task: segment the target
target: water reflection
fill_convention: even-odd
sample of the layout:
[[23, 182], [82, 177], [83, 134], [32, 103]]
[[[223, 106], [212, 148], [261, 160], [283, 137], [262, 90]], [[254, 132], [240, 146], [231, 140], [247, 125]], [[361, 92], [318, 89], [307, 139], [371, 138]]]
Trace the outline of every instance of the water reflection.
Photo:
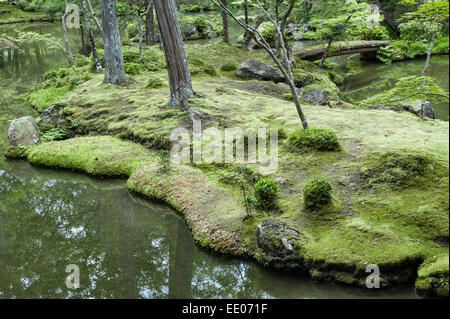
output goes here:
[[[359, 61], [355, 55], [349, 59], [349, 57], [342, 56], [331, 58], [331, 60], [338, 63], [342, 66], [341, 70], [348, 73], [343, 86], [341, 89], [345, 98], [355, 103], [360, 102], [379, 93], [384, 92], [393, 88], [400, 78], [415, 75], [420, 75], [425, 63], [425, 57], [395, 63], [388, 65], [363, 61]], [[449, 57], [448, 56], [432, 56], [430, 66], [427, 75], [436, 78], [438, 86], [449, 92]], [[445, 121], [449, 121], [449, 103], [433, 103], [436, 113], [437, 118]]]
[[[340, 287], [314, 283], [302, 275], [271, 271], [246, 261], [230, 259], [200, 250], [195, 246], [182, 218], [166, 207], [155, 204], [129, 194], [123, 181], [99, 180], [68, 172], [54, 171], [32, 167], [25, 163], [20, 163], [11, 171], [0, 170], [0, 297], [5, 298], [266, 298], [375, 297], [414, 297], [411, 289], [372, 292], [364, 289]], [[67, 274], [65, 270], [70, 263], [80, 266], [81, 287], [75, 290], [66, 288], [65, 281]]]

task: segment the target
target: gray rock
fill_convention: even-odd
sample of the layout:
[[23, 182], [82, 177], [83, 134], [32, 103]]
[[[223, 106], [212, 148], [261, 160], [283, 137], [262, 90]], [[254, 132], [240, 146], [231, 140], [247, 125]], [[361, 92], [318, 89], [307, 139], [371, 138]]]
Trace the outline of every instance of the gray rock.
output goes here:
[[278, 177], [273, 180], [278, 183], [280, 186], [284, 184], [286, 182], [287, 178], [283, 177]]
[[256, 234], [258, 247], [264, 251], [265, 255], [265, 260], [272, 266], [280, 268], [296, 268], [300, 267], [300, 261], [298, 256], [299, 242], [302, 238], [300, 232], [281, 221], [273, 219], [264, 219], [257, 227]]
[[423, 118], [428, 118], [435, 119], [436, 117], [435, 111], [434, 110], [430, 102], [426, 101], [423, 100], [421, 104], [421, 110], [419, 116]]
[[249, 79], [265, 80], [268, 81], [281, 82], [285, 81], [284, 77], [280, 70], [276, 68], [257, 61], [247, 60], [243, 63], [242, 63], [237, 72], [237, 76], [242, 78]]
[[422, 118], [428, 118], [435, 119], [436, 117], [435, 112], [430, 102], [423, 100], [415, 100], [417, 101], [405, 102], [400, 102], [399, 104], [400, 108], [401, 108], [416, 115], [421, 117]]
[[39, 129], [34, 119], [30, 116], [26, 116], [15, 120], [10, 121], [10, 125], [8, 131], [8, 136], [11, 146], [27, 146], [39, 144], [40, 140]]
[[43, 111], [40, 115], [39, 125], [42, 127], [43, 126], [47, 129], [55, 127], [62, 121], [63, 117], [62, 107], [58, 105], [51, 105], [50, 107]]
[[196, 27], [194, 26], [190, 27], [189, 27], [183, 31], [183, 38], [186, 40], [195, 39], [197, 38], [199, 33]]
[[313, 104], [324, 105], [328, 105], [329, 103], [330, 102], [328, 97], [323, 90], [313, 90], [303, 95], [304, 98], [306, 102]]

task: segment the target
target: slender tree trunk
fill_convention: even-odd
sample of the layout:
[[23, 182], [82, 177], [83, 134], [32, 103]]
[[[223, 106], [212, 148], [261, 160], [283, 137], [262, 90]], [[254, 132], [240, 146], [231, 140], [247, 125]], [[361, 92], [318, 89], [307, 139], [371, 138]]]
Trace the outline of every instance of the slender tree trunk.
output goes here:
[[[227, 43], [229, 43], [229, 39], [228, 24], [228, 18], [226, 12], [222, 11], [222, 15], [223, 33], [223, 41]], [[220, 0], [222, 4], [226, 7], [227, 5], [227, 0]]]
[[179, 107], [186, 109], [188, 104], [188, 100], [193, 94], [192, 83], [187, 58], [182, 40], [182, 38], [177, 16], [174, 0], [154, 0], [154, 4], [158, 20], [161, 36], [161, 41], [164, 49], [169, 79], [171, 96], [169, 104], [173, 107]]
[[328, 53], [330, 49], [334, 38], [332, 37], [328, 40], [327, 47], [325, 51], [322, 56], [320, 63], [319, 67], [320, 66], [322, 69], [325, 60], [328, 55]]
[[93, 32], [90, 25], [90, 20], [89, 13], [88, 13], [86, 5], [85, 0], [81, 0], [81, 3], [83, 12], [85, 19], [86, 32], [87, 32], [90, 43], [90, 50], [93, 56], [95, 62], [96, 70], [98, 71], [102, 69], [102, 67], [97, 53], [96, 46], [93, 34]]
[[153, 0], [146, 0], [148, 4], [149, 3], [150, 3], [150, 7], [146, 15], [146, 44], [149, 45], [153, 45], [155, 40], [155, 36], [154, 31], [155, 27], [154, 24], [154, 7]]
[[71, 61], [72, 65], [76, 64], [75, 63], [71, 49], [68, 39], [67, 32], [66, 21], [67, 13], [68, 15], [67, 8], [67, 1], [65, 0], [66, 11], [62, 17], [62, 26], [64, 39], [67, 51], [67, 53]]
[[261, 34], [255, 29], [246, 24], [238, 18], [229, 10], [216, 0], [211, 0], [230, 16], [242, 27], [246, 30], [251, 33], [256, 42], [260, 47], [264, 48], [271, 57], [283, 75], [291, 91], [296, 109], [302, 123], [303, 129], [308, 129], [309, 125], [305, 115], [303, 112], [302, 108], [295, 85], [292, 70], [284, 40], [276, 23], [270, 16], [267, 11], [265, 5], [258, 5], [263, 12], [263, 15], [267, 17], [273, 24], [280, 39], [280, 44], [283, 49], [284, 55], [283, 54], [284, 65], [279, 60], [275, 53]]
[[422, 71], [422, 76], [425, 76], [427, 71], [428, 70], [431, 58], [432, 50], [433, 50], [436, 36], [436, 34], [434, 34], [433, 33], [432, 38], [427, 54], [427, 57], [425, 65]]
[[101, 12], [104, 35], [105, 69], [105, 74], [104, 83], [108, 83], [118, 85], [122, 85], [126, 83], [126, 76], [124, 67], [124, 63], [117, 18], [116, 7], [116, 0], [101, 0]]
[[86, 0], [89, 7], [90, 11], [95, 23], [96, 23], [98, 29], [102, 34], [103, 36], [103, 30], [99, 21], [91, 4], [90, 0]]
[[392, 30], [398, 35], [402, 34], [401, 33], [399, 28], [397, 24], [389, 15], [383, 8], [380, 1], [379, 0], [375, 0], [376, 5], [377, 5], [384, 16], [385, 20], [385, 21]]

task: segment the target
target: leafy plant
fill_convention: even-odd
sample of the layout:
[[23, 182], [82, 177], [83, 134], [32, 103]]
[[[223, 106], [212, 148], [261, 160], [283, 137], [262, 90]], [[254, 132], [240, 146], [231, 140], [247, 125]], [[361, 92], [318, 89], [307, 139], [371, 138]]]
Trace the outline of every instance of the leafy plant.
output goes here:
[[317, 177], [307, 183], [303, 189], [303, 193], [304, 207], [309, 210], [319, 209], [321, 207], [328, 204], [332, 201], [332, 192], [333, 188], [331, 184], [325, 179], [321, 177]]
[[274, 204], [280, 190], [278, 183], [270, 179], [260, 178], [254, 186], [255, 197], [258, 202], [259, 206], [266, 209], [271, 208]]
[[290, 137], [289, 140], [292, 145], [300, 149], [306, 150], [329, 151], [338, 151], [342, 148], [340, 142], [334, 131], [330, 129], [321, 128], [317, 127], [311, 127], [308, 129], [298, 129], [293, 132]]

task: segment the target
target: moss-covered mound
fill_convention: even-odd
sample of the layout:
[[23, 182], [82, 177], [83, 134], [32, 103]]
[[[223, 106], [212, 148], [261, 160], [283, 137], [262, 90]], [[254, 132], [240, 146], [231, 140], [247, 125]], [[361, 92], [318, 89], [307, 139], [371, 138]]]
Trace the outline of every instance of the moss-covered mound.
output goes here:
[[[220, 69], [225, 60], [246, 60], [248, 53], [224, 44], [205, 45], [201, 51], [193, 44], [187, 46], [189, 58], [200, 66], [207, 60], [218, 74], [213, 76], [203, 71], [193, 76], [193, 84], [196, 94], [190, 101], [190, 110], [185, 112], [168, 107], [169, 91], [165, 71], [147, 71], [136, 77], [126, 88], [102, 84], [103, 74], [93, 74], [91, 79], [78, 84], [58, 102], [65, 106], [65, 121], [74, 124], [74, 134], [89, 136], [45, 143], [28, 149], [10, 149], [7, 155], [20, 158], [26, 157], [32, 163], [53, 167], [80, 170], [94, 175], [129, 176], [128, 188], [148, 197], [164, 201], [184, 215], [194, 237], [202, 245], [226, 253], [251, 256], [267, 265], [277, 257], [266, 247], [285, 247], [289, 252], [289, 262], [278, 266], [308, 270], [313, 278], [355, 285], [365, 286], [366, 266], [374, 263], [380, 267], [383, 287], [414, 281], [419, 276], [418, 284], [437, 280], [436, 273], [417, 275], [420, 264], [430, 265], [434, 256], [448, 255], [449, 183], [449, 123], [441, 121], [425, 121], [410, 114], [378, 110], [339, 109], [312, 105], [303, 106], [310, 126], [326, 128], [334, 134], [319, 134], [308, 140], [313, 151], [301, 152], [293, 150], [292, 140], [279, 138], [277, 171], [262, 177], [278, 182], [280, 189], [269, 208], [254, 207], [248, 213], [239, 179], [224, 178], [234, 174], [237, 163], [203, 163], [181, 166], [164, 164], [166, 157], [160, 157], [158, 150], [171, 150], [170, 132], [177, 127], [192, 131], [192, 117], [202, 120], [202, 128], [241, 128], [245, 130], [259, 128], [283, 128], [284, 136], [292, 136], [301, 124], [293, 103], [278, 95], [275, 88], [284, 86], [270, 83], [272, 90], [262, 90], [251, 81], [238, 80], [232, 73]], [[312, 212], [305, 209], [308, 205], [302, 194], [308, 181], [318, 175], [326, 177], [334, 188], [332, 204]], [[283, 239], [281, 231], [267, 232], [272, 237], [258, 243], [257, 228], [267, 219], [274, 220], [273, 225], [288, 225], [292, 232], [301, 235]], [[252, 171], [257, 173], [264, 163], [244, 165]], [[432, 283], [433, 289], [417, 289], [429, 295], [439, 294]], [[340, 145], [335, 148], [319, 151], [321, 145]], [[268, 62], [260, 51], [253, 58]], [[218, 45], [220, 54], [212, 54]]]
[[435, 256], [428, 258], [425, 262], [419, 269], [418, 274], [418, 278], [415, 285], [417, 293], [421, 295], [433, 295], [441, 297], [449, 297], [449, 257], [448, 253], [439, 256]]

